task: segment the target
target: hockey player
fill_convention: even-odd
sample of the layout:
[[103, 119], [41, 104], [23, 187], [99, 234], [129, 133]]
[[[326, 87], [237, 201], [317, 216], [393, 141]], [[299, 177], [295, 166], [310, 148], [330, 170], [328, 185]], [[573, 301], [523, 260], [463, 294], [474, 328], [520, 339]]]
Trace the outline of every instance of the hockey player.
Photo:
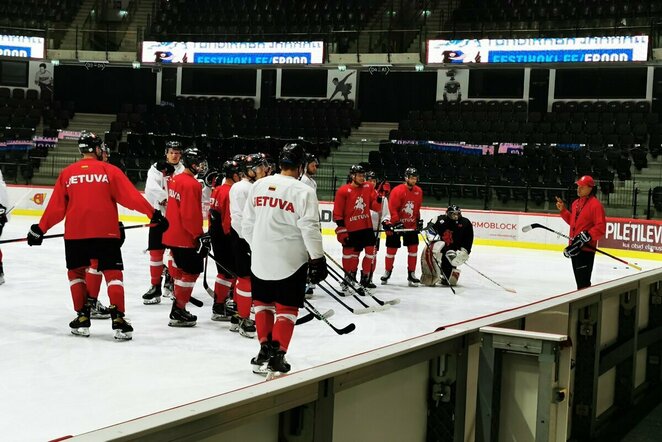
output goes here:
[[[0, 235], [1, 235], [5, 225], [8, 221], [8, 212], [9, 199], [7, 191], [7, 187], [2, 174], [0, 170]], [[2, 259], [2, 252], [0, 249], [0, 285], [5, 283], [4, 275], [4, 271]]]
[[470, 220], [462, 216], [461, 209], [456, 205], [452, 205], [448, 207], [445, 215], [440, 215], [435, 223], [433, 224], [431, 233], [437, 234], [444, 245], [441, 251], [442, 257], [440, 265], [445, 278], [441, 278], [442, 285], [456, 285], [460, 274], [458, 267], [468, 260], [473, 244], [473, 227]]
[[606, 229], [605, 213], [604, 208], [596, 196], [597, 190], [592, 176], [585, 175], [576, 181], [578, 198], [572, 204], [570, 212], [560, 198], [556, 197], [556, 205], [562, 218], [570, 227], [569, 235], [572, 239], [564, 251], [564, 256], [571, 258], [573, 270], [578, 290], [591, 286], [591, 277], [596, 253], [594, 249], [590, 249], [584, 246], [597, 247], [597, 241], [604, 236]]
[[[183, 172], [184, 168], [180, 161], [182, 153], [182, 144], [177, 141], [167, 141], [165, 148], [165, 160], [159, 161], [152, 165], [148, 171], [144, 194], [148, 201], [152, 204], [154, 208], [164, 213], [166, 212], [166, 205], [168, 198], [168, 181], [174, 176]], [[150, 228], [148, 240], [148, 247], [150, 258], [150, 280], [151, 286], [143, 296], [143, 303], [147, 305], [160, 303], [162, 294], [161, 286], [162, 275], [166, 275], [163, 296], [170, 296], [173, 291], [172, 280], [164, 264], [164, 256], [165, 248], [162, 242], [162, 234], [154, 228]]]
[[235, 275], [228, 272], [236, 272], [231, 240], [231, 220], [229, 195], [231, 187], [241, 179], [241, 164], [233, 160], [227, 160], [222, 166], [223, 183], [215, 187], [211, 194], [209, 216], [209, 232], [215, 258], [221, 262], [217, 264], [217, 274], [214, 287], [215, 300], [212, 309], [212, 321], [228, 321], [235, 312], [226, 305], [231, 290], [236, 281]]
[[203, 154], [196, 148], [187, 148], [182, 155], [183, 173], [172, 177], [168, 185], [168, 199], [166, 213], [166, 217], [171, 227], [163, 234], [163, 244], [171, 249], [172, 258], [170, 269], [170, 273], [174, 280], [174, 300], [170, 314], [169, 326], [178, 327], [191, 327], [196, 325], [197, 317], [186, 310], [186, 305], [190, 300], [195, 283], [199, 275], [203, 270], [203, 260], [209, 250], [210, 244], [209, 235], [203, 233], [202, 202], [202, 188], [195, 177], [199, 173], [204, 173], [207, 167], [207, 162]]
[[[361, 284], [364, 288], [368, 288], [369, 275], [372, 268], [372, 262], [375, 256], [375, 238], [371, 219], [370, 210], [381, 211], [383, 194], [378, 194], [373, 187], [365, 183], [365, 169], [360, 165], [352, 165], [349, 172], [349, 182], [338, 189], [335, 196], [333, 212], [333, 219], [337, 226], [336, 230], [337, 239], [343, 248], [342, 265], [347, 277], [356, 281], [360, 252], [365, 249], [365, 253], [362, 261]], [[343, 284], [343, 290], [347, 290], [347, 285]]]
[[289, 144], [282, 149], [279, 157], [280, 173], [257, 182], [250, 188], [242, 222], [242, 233], [252, 250], [251, 272], [252, 291], [260, 350], [257, 356], [251, 360], [254, 372], [261, 374], [267, 372], [270, 377], [289, 372], [291, 367], [285, 358], [293, 332], [299, 308], [303, 307], [306, 279], [309, 274], [312, 283], [318, 283], [326, 277], [327, 271], [320, 230], [318, 201], [314, 191], [298, 180], [305, 168], [305, 151], [301, 145]]
[[368, 171], [366, 174], [366, 181], [375, 188], [375, 190], [379, 195], [380, 190], [384, 194], [382, 201], [382, 211], [377, 211], [371, 210], [371, 217], [373, 229], [375, 236], [375, 257], [372, 262], [370, 274], [369, 275], [367, 287], [372, 289], [376, 288], [372, 280], [374, 271], [376, 264], [378, 251], [380, 250], [381, 237], [380, 232], [381, 223], [390, 219], [390, 215], [388, 205], [388, 198], [391, 188], [390, 184], [386, 180], [378, 184], [375, 171]]
[[237, 278], [234, 294], [237, 308], [237, 314], [231, 318], [230, 332], [239, 332], [243, 337], [254, 338], [256, 333], [255, 322], [249, 318], [252, 300], [251, 295], [251, 281], [250, 277], [251, 255], [250, 247], [243, 237], [242, 229], [243, 213], [250, 189], [254, 182], [265, 177], [268, 165], [265, 156], [260, 153], [247, 155], [244, 159], [244, 174], [241, 180], [232, 186], [230, 193], [231, 231]]
[[[394, 265], [395, 256], [402, 243], [407, 247], [408, 255], [407, 263], [408, 273], [407, 281], [409, 286], [416, 287], [421, 282], [415, 275], [419, 240], [418, 234], [423, 228], [420, 216], [420, 208], [422, 204], [423, 193], [421, 188], [416, 185], [419, 175], [415, 168], [410, 167], [405, 170], [404, 178], [405, 182], [395, 187], [390, 195], [389, 202], [390, 219], [381, 222], [387, 235], [386, 240], [385, 274], [381, 278], [382, 284], [387, 284], [392, 272]], [[399, 229], [416, 230], [408, 232], [398, 233], [393, 231]]]
[[167, 230], [167, 221], [138, 191], [119, 168], [101, 161], [101, 139], [92, 133], [84, 133], [77, 143], [84, 158], [63, 169], [57, 180], [50, 200], [38, 224], [33, 224], [27, 235], [27, 241], [30, 246], [42, 245], [44, 233], [65, 218], [64, 234], [66, 262], [71, 293], [77, 316], [69, 325], [74, 335], [89, 336], [90, 318], [90, 307], [85, 280], [85, 271], [92, 259], [98, 259], [98, 270], [102, 272], [106, 281], [111, 304], [109, 308], [112, 319], [112, 328], [115, 332], [115, 339], [128, 340], [132, 338], [133, 327], [125, 319], [122, 257], [118, 239], [120, 238], [117, 209], [117, 203], [151, 217], [151, 221], [163, 230]]
[[314, 178], [315, 175], [319, 166], [319, 161], [315, 155], [311, 154], [306, 154], [306, 164], [305, 173], [301, 177], [301, 181], [311, 187], [316, 193], [317, 189], [317, 184]]

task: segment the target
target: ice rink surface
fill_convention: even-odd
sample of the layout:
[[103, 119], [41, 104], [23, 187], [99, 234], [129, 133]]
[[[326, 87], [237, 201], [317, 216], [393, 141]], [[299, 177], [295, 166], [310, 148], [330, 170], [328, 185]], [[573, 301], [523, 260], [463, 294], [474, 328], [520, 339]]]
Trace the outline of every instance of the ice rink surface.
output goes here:
[[[79, 434], [258, 383], [265, 379], [252, 373], [249, 361], [259, 350], [257, 339], [250, 340], [228, 331], [229, 323], [211, 322], [211, 300], [198, 280], [193, 295], [206, 303], [202, 309], [189, 305], [189, 310], [198, 316], [198, 326], [188, 329], [167, 327], [170, 301], [157, 305], [143, 306], [141, 296], [149, 286], [148, 255], [143, 252], [147, 243], [147, 229], [128, 230], [123, 250], [127, 317], [135, 328], [133, 341], [120, 342], [113, 339], [110, 320], [93, 320], [90, 338], [75, 337], [70, 333], [68, 323], [75, 317], [66, 276], [62, 239], [47, 239], [41, 247], [28, 247], [25, 242], [2, 245], [6, 283], [0, 287], [3, 318], [0, 333], [0, 394], [0, 439], [10, 441], [40, 441]], [[480, 246], [476, 245], [469, 261], [471, 265], [502, 285], [517, 290], [516, 294], [507, 292], [464, 265], [456, 296], [446, 287], [406, 287], [406, 248], [399, 251], [390, 283], [375, 290], [375, 295], [384, 300], [399, 298], [402, 302], [385, 311], [356, 316], [318, 289], [311, 301], [321, 312], [332, 308], [336, 314], [329, 319], [339, 328], [354, 322], [356, 331], [339, 337], [325, 324], [316, 320], [296, 327], [287, 357], [295, 372], [431, 332], [440, 327], [524, 305], [575, 289], [570, 262], [559, 252]], [[635, 271], [607, 257], [598, 254], [593, 274], [594, 284], [630, 275]], [[2, 239], [23, 237], [37, 218], [14, 216], [5, 227]], [[325, 250], [340, 262], [341, 250], [334, 237], [325, 237]], [[377, 285], [383, 272], [384, 250], [379, 252], [375, 278]], [[646, 270], [662, 266], [662, 262], [631, 259]], [[104, 282], [99, 300], [108, 306]], [[361, 307], [351, 297], [342, 299], [352, 307]], [[208, 283], [213, 286], [214, 273], [209, 266]], [[48, 233], [62, 233], [61, 223]]]

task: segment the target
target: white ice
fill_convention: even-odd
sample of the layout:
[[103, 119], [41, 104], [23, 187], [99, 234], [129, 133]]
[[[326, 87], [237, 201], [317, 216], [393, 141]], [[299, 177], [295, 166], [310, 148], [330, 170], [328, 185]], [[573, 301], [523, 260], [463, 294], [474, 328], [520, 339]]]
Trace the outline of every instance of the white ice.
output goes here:
[[[189, 307], [198, 317], [198, 326], [188, 329], [167, 327], [170, 302], [147, 306], [142, 304], [141, 296], [149, 286], [148, 255], [142, 252], [147, 243], [147, 229], [128, 230], [123, 252], [127, 315], [135, 328], [134, 339], [128, 342], [114, 341], [109, 320], [93, 320], [90, 338], [75, 337], [70, 333], [68, 324], [75, 316], [67, 282], [62, 239], [45, 240], [41, 247], [28, 247], [25, 242], [2, 245], [6, 283], [0, 287], [0, 299], [3, 317], [0, 334], [0, 432], [4, 441], [44, 440], [79, 434], [258, 383], [265, 379], [252, 373], [249, 362], [259, 349], [258, 343], [228, 331], [228, 323], [211, 322], [211, 300], [198, 281], [193, 295], [205, 302], [204, 308]], [[575, 289], [570, 262], [559, 252], [476, 246], [471, 256], [470, 264], [502, 285], [517, 290], [516, 295], [505, 291], [465, 266], [454, 296], [448, 287], [408, 288], [406, 282], [406, 249], [400, 249], [389, 285], [378, 287], [374, 294], [384, 300], [400, 298], [401, 303], [383, 312], [354, 315], [318, 289], [311, 302], [321, 311], [333, 308], [335, 315], [329, 319], [339, 328], [354, 322], [357, 330], [341, 337], [319, 320], [296, 327], [287, 357], [295, 372], [434, 331], [439, 327], [522, 305]], [[598, 254], [593, 275], [593, 284], [629, 275], [635, 271]], [[2, 239], [24, 237], [29, 227], [38, 218], [15, 216], [5, 227]], [[325, 250], [339, 261], [341, 253], [335, 237], [325, 237]], [[374, 279], [378, 283], [383, 272], [384, 250], [379, 255]], [[633, 260], [646, 270], [659, 267], [660, 261]], [[343, 298], [349, 305], [360, 307], [353, 298]], [[108, 305], [104, 283], [100, 299]], [[62, 233], [61, 224], [48, 233]], [[211, 271], [207, 281], [213, 286], [213, 275]]]

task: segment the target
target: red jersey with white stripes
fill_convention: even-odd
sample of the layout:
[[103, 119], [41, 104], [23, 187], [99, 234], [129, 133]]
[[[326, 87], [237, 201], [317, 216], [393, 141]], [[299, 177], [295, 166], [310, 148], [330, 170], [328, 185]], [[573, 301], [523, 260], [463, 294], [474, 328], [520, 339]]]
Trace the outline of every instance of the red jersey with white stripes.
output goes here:
[[415, 185], [411, 189], [404, 183], [395, 187], [389, 195], [389, 207], [391, 223], [394, 224], [401, 221], [406, 229], [415, 229], [420, 218], [420, 210], [423, 199], [423, 193], [421, 188]]
[[214, 188], [210, 198], [210, 210], [216, 210], [221, 215], [223, 232], [227, 235], [230, 235], [231, 223], [231, 217], [229, 193], [233, 183], [229, 182], [224, 182], [223, 184]]
[[366, 183], [358, 187], [351, 184], [342, 185], [337, 191], [334, 202], [333, 215], [334, 221], [343, 220], [348, 232], [373, 228], [372, 223], [370, 210], [380, 211], [382, 207], [381, 203], [377, 203], [377, 194], [373, 186]]
[[65, 229], [64, 238], [70, 240], [96, 238], [120, 238], [117, 204], [142, 213], [151, 218], [155, 210], [134, 186], [120, 169], [108, 163], [92, 158], [85, 158], [68, 166], [60, 173], [45, 211], [39, 223], [40, 228], [44, 233], [65, 218]]
[[188, 170], [173, 177], [168, 186], [168, 199], [166, 211], [166, 217], [169, 223], [169, 228], [163, 235], [163, 244], [171, 247], [192, 248], [197, 246], [196, 239], [203, 234], [202, 201], [202, 187], [195, 177], [189, 174]]

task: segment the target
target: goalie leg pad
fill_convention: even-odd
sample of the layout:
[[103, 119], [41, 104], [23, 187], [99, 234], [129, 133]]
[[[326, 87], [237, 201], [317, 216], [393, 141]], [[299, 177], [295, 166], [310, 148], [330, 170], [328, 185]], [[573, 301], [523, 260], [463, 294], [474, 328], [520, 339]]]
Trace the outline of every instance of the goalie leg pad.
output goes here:
[[461, 273], [461, 270], [456, 268], [454, 268], [451, 273], [450, 278], [448, 278], [451, 286], [456, 286]]

